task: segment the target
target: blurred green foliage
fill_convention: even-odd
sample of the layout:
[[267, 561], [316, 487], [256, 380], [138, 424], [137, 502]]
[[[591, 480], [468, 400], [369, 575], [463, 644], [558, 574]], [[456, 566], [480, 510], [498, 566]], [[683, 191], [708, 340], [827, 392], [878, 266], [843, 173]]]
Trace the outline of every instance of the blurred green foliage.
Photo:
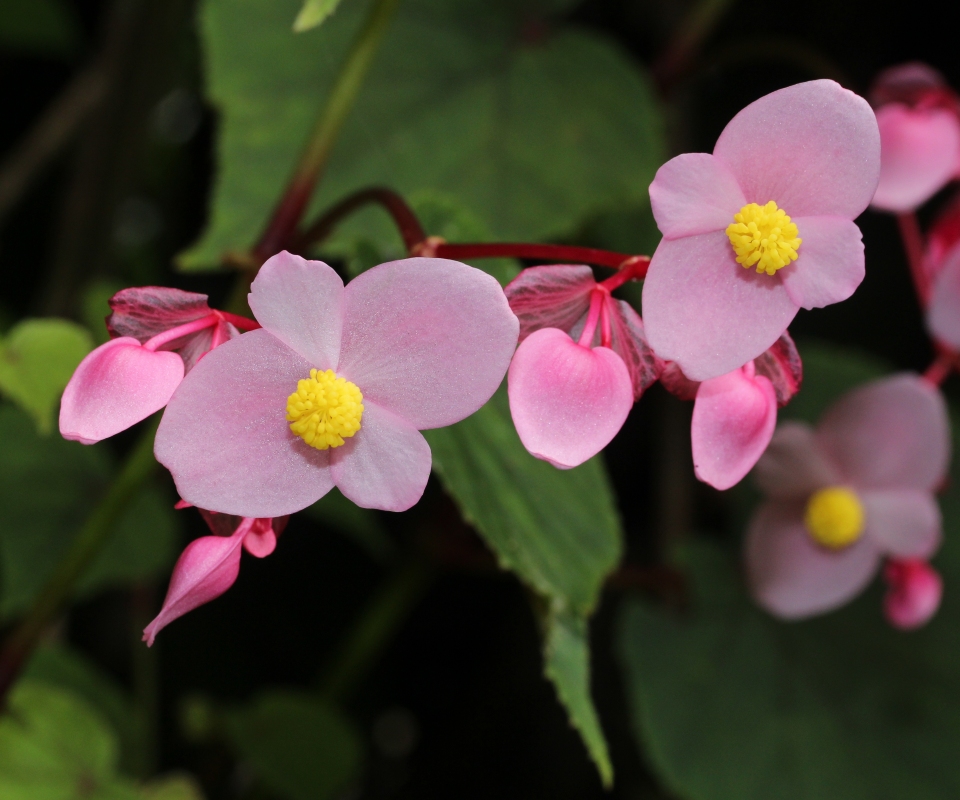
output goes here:
[[79, 32], [72, 8], [60, 0], [4, 0], [0, 5], [0, 47], [10, 50], [43, 55], [71, 55], [79, 45]]
[[293, 24], [293, 31], [301, 33], [321, 25], [329, 16], [335, 12], [341, 0], [304, 0], [303, 5]]

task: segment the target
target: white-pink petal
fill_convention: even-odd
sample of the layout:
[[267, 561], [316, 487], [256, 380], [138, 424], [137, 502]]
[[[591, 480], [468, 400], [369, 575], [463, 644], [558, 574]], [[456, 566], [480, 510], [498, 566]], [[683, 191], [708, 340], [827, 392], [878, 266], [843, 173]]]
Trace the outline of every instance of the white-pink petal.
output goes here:
[[835, 216], [795, 218], [802, 242], [796, 261], [779, 271], [784, 286], [794, 303], [806, 309], [819, 308], [848, 299], [864, 279], [865, 271], [864, 248], [859, 227], [848, 219]]
[[376, 404], [365, 397], [361, 429], [343, 445], [331, 450], [331, 471], [334, 482], [343, 495], [360, 507], [394, 511], [403, 511], [413, 506], [421, 497], [428, 481], [432, 463], [431, 451], [423, 435], [406, 419]]
[[182, 498], [198, 507], [246, 517], [261, 518], [283, 516], [305, 508], [327, 493], [333, 486], [328, 452], [312, 448], [290, 431], [286, 416], [287, 397], [296, 390], [298, 380], [307, 377], [312, 364], [265, 330], [252, 331], [219, 346], [200, 361], [169, 402], [156, 437], [155, 455], [170, 470]]
[[842, 606], [866, 588], [880, 564], [880, 553], [868, 537], [862, 537], [854, 544], [840, 551], [823, 549], [812, 540], [802, 522], [803, 504], [771, 501], [761, 506], [751, 520], [745, 543], [746, 563], [751, 594], [759, 605], [775, 616], [790, 620], [800, 619], [827, 612]]
[[60, 431], [64, 438], [92, 444], [127, 429], [165, 406], [184, 377], [184, 362], [176, 353], [146, 350], [134, 337], [120, 337], [109, 341], [89, 353], [78, 366], [63, 393], [59, 419]]
[[338, 374], [357, 384], [366, 399], [405, 418], [420, 430], [454, 424], [479, 409], [494, 393], [506, 372], [518, 339], [519, 325], [498, 282], [486, 273], [455, 261], [431, 258], [413, 258], [375, 266], [349, 283], [344, 292], [344, 326]]
[[344, 286], [342, 281], [334, 270], [323, 262], [306, 260], [299, 256], [284, 251], [273, 256], [264, 263], [252, 284], [248, 300], [251, 309], [263, 328], [296, 352], [318, 370], [336, 369], [340, 357]]
[[622, 359], [611, 350], [603, 347], [591, 348], [580, 346], [564, 332], [553, 328], [544, 328], [532, 334], [518, 348], [508, 373], [508, 392], [512, 418], [522, 443], [531, 454], [564, 469], [579, 465], [602, 450], [622, 427], [634, 402], [633, 386], [630, 375]]
[[739, 112], [722, 132], [713, 151], [734, 173], [747, 201], [762, 205], [772, 199], [792, 217], [834, 215], [854, 219], [865, 209], [873, 197], [879, 180], [880, 162], [880, 136], [874, 112], [865, 100], [830, 80], [816, 80], [787, 87], [762, 97]]
[[941, 542], [941, 517], [938, 504], [928, 491], [913, 489], [862, 490], [859, 495], [865, 511], [866, 526], [865, 535], [870, 536], [884, 554], [904, 558], [916, 558], [927, 559], [935, 553]]
[[933, 337], [955, 350], [960, 350], [960, 243], [951, 249], [943, 259], [933, 283], [930, 302], [926, 317], [927, 327]]
[[687, 153], [675, 157], [660, 167], [649, 189], [652, 211], [662, 234], [669, 239], [723, 230], [734, 221], [733, 217], [747, 202], [736, 178], [724, 162], [707, 153]]

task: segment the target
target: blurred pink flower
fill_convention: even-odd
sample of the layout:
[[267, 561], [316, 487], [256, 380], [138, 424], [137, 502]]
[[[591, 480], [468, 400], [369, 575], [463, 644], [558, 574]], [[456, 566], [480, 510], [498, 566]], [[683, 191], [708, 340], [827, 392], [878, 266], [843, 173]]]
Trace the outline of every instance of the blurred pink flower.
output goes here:
[[643, 311], [648, 339], [659, 358], [676, 362], [689, 379], [702, 381], [732, 372], [766, 351], [786, 329], [800, 308], [822, 307], [849, 298], [864, 276], [864, 257], [860, 231], [853, 221], [868, 205], [876, 189], [880, 166], [880, 140], [875, 115], [865, 100], [827, 79], [787, 87], [757, 100], [737, 114], [720, 135], [712, 154], [695, 153], [678, 156], [661, 167], [649, 190], [654, 214], [664, 237], [652, 259], [643, 290]]
[[956, 97], [939, 74], [924, 64], [911, 63], [886, 70], [878, 78], [872, 93], [881, 139], [881, 164], [880, 179], [872, 204], [875, 208], [896, 213], [913, 211], [928, 200], [960, 172], [960, 119]]
[[[215, 535], [200, 537], [188, 545], [175, 564], [166, 596], [160, 614], [144, 629], [143, 640], [151, 647], [158, 633], [172, 621], [221, 595], [231, 587], [238, 577], [242, 549], [260, 559], [272, 553], [276, 546], [276, 540], [287, 524], [288, 517], [273, 519], [254, 518], [225, 515], [198, 509]], [[178, 503], [178, 507], [188, 507], [187, 503]]]
[[[750, 589], [757, 603], [774, 615], [786, 619], [798, 619], [830, 611], [848, 602], [866, 587], [886, 557], [898, 562], [929, 559], [941, 541], [940, 512], [932, 493], [945, 478], [950, 452], [949, 425], [945, 403], [937, 388], [914, 374], [899, 374], [864, 385], [844, 396], [826, 412], [815, 429], [794, 421], [780, 426], [754, 473], [768, 499], [752, 517], [744, 546]], [[932, 590], [912, 573], [902, 575], [891, 566], [894, 600], [888, 599], [887, 612], [896, 625], [929, 612]]]
[[481, 408], [502, 381], [517, 341], [518, 324], [498, 283], [487, 274], [458, 262], [431, 258], [413, 258], [379, 265], [345, 285], [331, 267], [284, 252], [272, 257], [262, 266], [249, 295], [250, 308], [264, 329], [241, 335], [214, 350], [183, 380], [167, 407], [156, 437], [155, 455], [171, 472], [183, 499], [197, 506], [239, 516], [261, 518], [284, 516], [310, 505], [335, 486], [359, 506], [399, 511], [413, 506], [423, 493], [431, 468], [431, 450], [419, 430], [451, 425]]
[[934, 615], [940, 604], [943, 588], [941, 576], [925, 561], [918, 559], [890, 559], [884, 567], [883, 576], [888, 587], [884, 602], [885, 615], [890, 624], [901, 629], [911, 629], [922, 626]]
[[931, 287], [928, 307], [926, 311], [926, 324], [930, 335], [942, 345], [954, 350], [960, 350], [960, 195], [958, 193], [938, 216], [930, 228], [923, 258], [923, 267], [926, 279]]
[[224, 341], [239, 335], [238, 326], [248, 330], [259, 327], [256, 322], [212, 309], [207, 305], [207, 296], [164, 287], [138, 287], [120, 291], [109, 301], [113, 312], [106, 321], [112, 339], [88, 354], [76, 369], [62, 396], [60, 415], [60, 431], [65, 438], [92, 444], [128, 428], [165, 406], [184, 376], [204, 354]]
[[626, 302], [611, 297], [610, 290], [627, 279], [622, 273], [598, 285], [589, 266], [553, 265], [527, 268], [505, 290], [510, 306], [520, 321], [520, 344], [509, 368], [508, 383], [511, 414], [522, 443], [531, 454], [563, 469], [577, 466], [602, 450], [622, 427], [635, 400], [657, 379], [662, 365], [647, 344], [642, 320]]

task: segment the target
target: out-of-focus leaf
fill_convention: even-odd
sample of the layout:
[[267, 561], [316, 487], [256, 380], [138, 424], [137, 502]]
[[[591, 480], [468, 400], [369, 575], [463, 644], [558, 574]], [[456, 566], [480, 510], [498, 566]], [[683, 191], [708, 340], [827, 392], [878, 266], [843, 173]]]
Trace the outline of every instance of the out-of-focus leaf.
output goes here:
[[345, 498], [335, 487], [325, 496], [303, 511], [306, 515], [322, 525], [334, 528], [347, 535], [363, 548], [373, 559], [384, 561], [395, 555], [396, 547], [381, 523], [378, 511], [361, 508]]
[[465, 516], [495, 552], [502, 566], [515, 572], [558, 612], [586, 615], [595, 607], [604, 578], [617, 566], [621, 553], [621, 532], [613, 494], [601, 461], [597, 458], [571, 470], [559, 470], [525, 451], [513, 426], [505, 390], [503, 386], [489, 403], [474, 415], [453, 426], [424, 432], [432, 448], [435, 470]]
[[[0, 618], [8, 617], [26, 608], [55, 567], [107, 485], [114, 471], [108, 452], [99, 446], [89, 447], [55, 437], [39, 437], [25, 414], [8, 405], [0, 405], [0, 582]], [[177, 524], [169, 497], [149, 486], [136, 497], [111, 538], [89, 569], [78, 587], [78, 595], [87, 595], [106, 586], [144, 579], [165, 569], [174, 559], [177, 540]]]
[[[407, 195], [426, 188], [450, 194], [483, 220], [497, 237], [529, 240], [569, 233], [582, 219], [621, 202], [646, 203], [646, 189], [663, 157], [660, 112], [649, 79], [613, 43], [581, 29], [546, 34], [536, 41], [523, 38], [528, 6], [520, 2], [409, 0], [401, 4], [333, 153], [314, 208], [324, 207], [362, 186], [385, 183]], [[290, 38], [289, 21], [297, 8], [297, 0], [206, 0], [201, 10], [201, 28], [209, 66], [208, 83], [211, 99], [220, 109], [219, 172], [209, 227], [201, 243], [180, 258], [185, 269], [216, 265], [225, 252], [249, 247], [280, 193], [370, 3], [357, 0], [344, 6], [314, 35]], [[384, 223], [378, 243], [392, 242], [396, 234]]]
[[157, 779], [143, 786], [141, 790], [140, 800], [203, 800], [203, 795], [196, 781], [190, 776], [179, 774], [174, 774]]
[[612, 770], [603, 736], [590, 698], [586, 620], [598, 600], [602, 583], [619, 561], [622, 546], [620, 524], [611, 489], [600, 459], [594, 459], [572, 470], [560, 470], [531, 456], [523, 447], [512, 423], [504, 387], [477, 413], [454, 426], [425, 432], [432, 449], [436, 471], [468, 522], [474, 525], [504, 567], [513, 571], [544, 599], [548, 612], [545, 634], [546, 670], [606, 785], [612, 781]]
[[[635, 729], [670, 790], [690, 800], [822, 800], [827, 797], [848, 800], [933, 800], [960, 794], [960, 778], [955, 757], [960, 747], [960, 656], [955, 633], [960, 623], [960, 598], [948, 588], [960, 581], [960, 471], [955, 463], [949, 488], [940, 498], [944, 522], [944, 545], [933, 561], [948, 586], [941, 609], [925, 628], [907, 633], [893, 629], [883, 620], [881, 582], [841, 610], [802, 622], [781, 622], [752, 605], [743, 585], [738, 553], [727, 552], [717, 543], [692, 545], [682, 558], [694, 590], [692, 609], [686, 616], [676, 616], [633, 601], [624, 611], [619, 630], [619, 648], [632, 704]], [[786, 411], [812, 422], [844, 392], [885, 372], [876, 359], [839, 349], [800, 343], [805, 369], [804, 386]]]
[[0, 717], [0, 797], [8, 800], [139, 800], [139, 792], [133, 783], [117, 775], [117, 743], [107, 724], [85, 701], [61, 688], [30, 679], [20, 681], [12, 691], [9, 701], [9, 712]]
[[341, 0], [305, 0], [302, 7], [293, 24], [293, 30], [298, 33], [304, 32], [320, 25], [336, 10]]
[[606, 741], [590, 693], [590, 659], [586, 620], [582, 617], [549, 614], [546, 623], [544, 650], [545, 674], [554, 684], [559, 697], [567, 711], [572, 725], [578, 730], [599, 772], [604, 785], [610, 787], [613, 781], [613, 770]]
[[124, 288], [123, 284], [113, 280], [105, 279], [99, 279], [92, 282], [85, 287], [82, 300], [82, 320], [91, 333], [97, 345], [105, 343], [110, 337], [105, 321], [106, 317], [112, 312], [108, 301], [119, 291]]
[[225, 714], [224, 725], [227, 736], [240, 755], [247, 761], [266, 788], [289, 800], [324, 800], [340, 793], [357, 777], [362, 759], [362, 743], [358, 731], [340, 712], [318, 697], [303, 692], [273, 691], [261, 695], [249, 705]]
[[66, 320], [54, 319], [31, 319], [16, 324], [0, 342], [0, 391], [32, 415], [41, 433], [50, 433], [53, 427], [53, 417], [60, 395], [79, 363], [93, 347], [92, 338], [86, 329]]
[[79, 36], [77, 22], [66, 3], [56, 0], [4, 0], [0, 13], [0, 47], [16, 51], [49, 55], [62, 55], [71, 53], [77, 47]]

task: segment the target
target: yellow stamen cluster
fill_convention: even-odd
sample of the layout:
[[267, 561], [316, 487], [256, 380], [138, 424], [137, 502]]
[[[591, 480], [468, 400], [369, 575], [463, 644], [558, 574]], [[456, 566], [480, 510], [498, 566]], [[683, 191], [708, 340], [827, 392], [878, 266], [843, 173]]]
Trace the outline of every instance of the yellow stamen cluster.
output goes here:
[[859, 539], [863, 532], [865, 521], [864, 509], [856, 493], [846, 487], [833, 486], [816, 491], [808, 501], [804, 517], [805, 526], [813, 539], [823, 546], [833, 549], [842, 549], [852, 544]]
[[746, 204], [734, 217], [735, 221], [726, 228], [726, 233], [736, 254], [736, 261], [747, 269], [755, 265], [758, 272], [770, 275], [797, 259], [802, 240], [798, 236], [798, 229], [789, 216], [771, 200], [764, 207], [754, 203]]
[[311, 446], [321, 450], [344, 445], [344, 439], [353, 436], [360, 428], [363, 411], [362, 394], [356, 385], [335, 374], [332, 370], [320, 371], [311, 369], [309, 378], [299, 380], [296, 391], [288, 397], [286, 418], [290, 423], [290, 430]]

